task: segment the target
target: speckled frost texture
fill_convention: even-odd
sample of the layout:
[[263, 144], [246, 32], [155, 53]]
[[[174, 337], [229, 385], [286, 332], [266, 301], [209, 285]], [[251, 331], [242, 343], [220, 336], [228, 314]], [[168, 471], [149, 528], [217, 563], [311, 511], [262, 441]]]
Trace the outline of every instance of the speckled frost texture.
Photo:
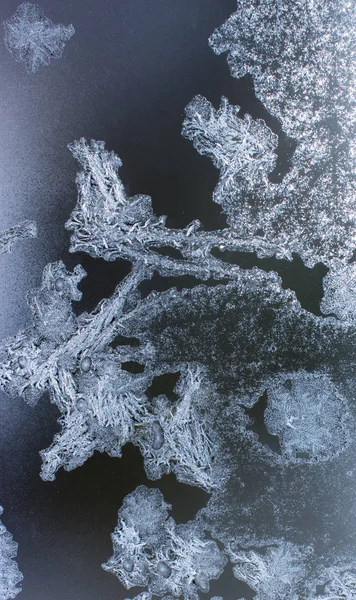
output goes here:
[[[82, 167], [76, 178], [78, 193], [77, 204], [65, 227], [72, 232], [70, 252], [81, 251], [108, 261], [123, 258], [132, 262], [142, 262], [152, 267], [164, 276], [177, 276], [189, 274], [206, 281], [209, 277], [234, 279], [239, 277], [240, 269], [215, 258], [210, 252], [212, 248], [239, 250], [251, 249], [251, 243], [239, 237], [233, 229], [205, 232], [201, 230], [199, 221], [194, 221], [182, 229], [167, 229], [165, 216], [156, 217], [153, 212], [151, 198], [145, 195], [127, 196], [122, 182], [118, 174], [118, 170], [122, 164], [121, 159], [113, 152], [106, 151], [104, 143], [92, 140], [89, 144], [84, 138], [68, 146]], [[263, 239], [255, 239], [253, 248], [264, 254], [272, 254], [274, 247]], [[183, 259], [173, 259], [158, 252], [167, 247], [180, 251]], [[267, 128], [258, 125], [272, 145]], [[255, 128], [250, 119], [246, 118], [245, 127]]]
[[345, 265], [339, 265], [327, 274], [323, 281], [324, 295], [321, 304], [321, 309], [324, 314], [330, 314], [334, 315], [339, 319], [343, 321], [349, 321], [355, 324], [356, 314], [356, 262]]
[[297, 588], [299, 583], [305, 578], [306, 570], [303, 562], [308, 556], [310, 549], [301, 548], [288, 542], [282, 542], [276, 545], [262, 548], [258, 551], [252, 550], [237, 550], [231, 552], [230, 559], [233, 564], [233, 573], [236, 578], [246, 583], [256, 593], [255, 600], [298, 600]]
[[352, 419], [346, 402], [328, 375], [321, 373], [312, 373], [300, 372], [280, 376], [267, 387], [268, 403], [264, 416], [266, 427], [269, 433], [279, 437], [282, 453], [289, 461], [309, 461], [328, 460], [343, 450], [351, 441], [351, 435], [350, 426]]
[[[22, 581], [23, 577], [15, 560], [17, 553], [18, 544], [12, 540], [14, 539], [0, 520], [0, 600], [9, 600], [15, 598], [22, 589], [17, 585]], [[0, 506], [0, 516], [3, 512], [3, 508]]]
[[25, 2], [18, 7], [14, 15], [8, 20], [4, 22], [5, 36], [4, 40], [7, 48], [18, 62], [24, 62], [26, 69], [29, 73], [35, 73], [41, 66], [45, 66], [50, 64], [51, 59], [61, 57], [66, 43], [73, 35], [75, 31], [73, 25], [54, 25], [50, 19], [45, 16], [42, 10], [38, 5]]
[[240, 238], [251, 251], [256, 249], [260, 257], [272, 254], [289, 259], [297, 252], [309, 267], [321, 261], [329, 265], [348, 262], [356, 245], [355, 222], [355, 160], [350, 148], [351, 141], [346, 137], [338, 143], [337, 152], [334, 148], [336, 138], [331, 132], [328, 140], [318, 141], [317, 133], [304, 142], [300, 141], [294, 154], [292, 168], [281, 183], [273, 183], [268, 176], [272, 173], [274, 161], [272, 152], [276, 145], [275, 135], [259, 120], [255, 121], [246, 116], [242, 119], [238, 117], [239, 107], [230, 106], [225, 99], [217, 112], [206, 99], [198, 96], [188, 105], [182, 131], [184, 136], [191, 140], [200, 154], [208, 155], [220, 170], [220, 178], [213, 195], [213, 200], [222, 206], [234, 235]]
[[[192, 140], [200, 153], [209, 155], [221, 172], [220, 180], [214, 194], [214, 200], [222, 206], [231, 227], [253, 247], [261, 237], [275, 246], [274, 253], [291, 258], [293, 252], [298, 253], [309, 266], [321, 261], [331, 265], [338, 261], [346, 263], [351, 256], [356, 243], [355, 228], [355, 156], [353, 142], [355, 135], [355, 4], [346, 0], [337, 4], [328, 0], [299, 0], [292, 5], [284, 0], [275, 2], [238, 0], [236, 12], [210, 37], [210, 44], [216, 53], [227, 52], [231, 74], [238, 78], [248, 74], [252, 75], [257, 96], [271, 114], [280, 120], [283, 130], [298, 142], [290, 171], [280, 183], [273, 183], [264, 169], [273, 162], [270, 158], [271, 147], [259, 121], [251, 126], [249, 147], [253, 147], [258, 129], [261, 144], [251, 163], [259, 168], [257, 174], [252, 166], [242, 170], [241, 132], [248, 129], [238, 117], [238, 107], [232, 107], [224, 100], [219, 110], [215, 111], [206, 99], [198, 96], [187, 108], [187, 116], [182, 133]], [[265, 163], [260, 159], [264, 145]], [[235, 178], [236, 186], [226, 185]]]
[[352, 62], [355, 57], [355, 7], [353, 3], [343, 0], [336, 5], [330, 0], [299, 0], [291, 5], [284, 0], [274, 2], [253, 0], [237, 0], [237, 11], [211, 35], [209, 42], [216, 54], [227, 53], [229, 67], [233, 76], [239, 78], [247, 74], [253, 75], [256, 92], [271, 114], [277, 116], [287, 133], [295, 138], [304, 137], [306, 132], [317, 131], [318, 127], [331, 127], [330, 118], [336, 119], [336, 123], [347, 129], [352, 125], [346, 115], [353, 106], [355, 90], [354, 82], [355, 74]]
[[216, 579], [221, 575], [227, 560], [214, 541], [207, 539], [198, 518], [185, 524], [176, 525], [175, 521], [169, 515], [170, 505], [166, 503], [160, 491], [140, 485], [134, 492], [126, 497], [118, 515], [118, 525], [112, 535], [114, 554], [102, 568], [116, 575], [127, 590], [134, 586], [147, 587], [150, 593], [160, 596], [171, 593], [174, 597], [183, 596], [185, 600], [199, 600], [198, 591], [208, 592], [210, 579]]
[[33, 238], [37, 236], [37, 231], [36, 224], [32, 221], [24, 221], [23, 223], [0, 232], [0, 255], [7, 252], [11, 251], [13, 245], [19, 241], [29, 238]]

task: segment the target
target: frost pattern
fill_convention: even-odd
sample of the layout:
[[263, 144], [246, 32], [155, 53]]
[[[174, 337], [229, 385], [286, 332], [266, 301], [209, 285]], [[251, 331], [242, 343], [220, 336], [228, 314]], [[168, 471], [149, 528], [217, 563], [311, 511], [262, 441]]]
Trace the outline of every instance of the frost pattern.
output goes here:
[[207, 539], [198, 520], [179, 525], [167, 514], [171, 507], [165, 502], [160, 490], [139, 486], [134, 492], [126, 497], [119, 512], [118, 525], [112, 535], [114, 554], [102, 568], [116, 575], [127, 589], [136, 586], [147, 586], [150, 593], [160, 596], [167, 594], [198, 600], [198, 591], [209, 592], [209, 580], [218, 578], [222, 572], [227, 560], [214, 541]]
[[238, 550], [231, 553], [231, 560], [233, 564], [233, 572], [235, 577], [248, 584], [256, 593], [255, 600], [297, 600], [298, 596], [296, 593], [297, 586], [304, 578], [306, 571], [304, 564], [304, 560], [308, 557], [309, 550], [304, 548], [300, 548], [288, 542], [283, 542], [278, 545], [265, 548], [259, 552], [252, 550]]
[[255, 121], [247, 113], [243, 118], [239, 117], [240, 107], [230, 105], [226, 98], [222, 98], [221, 104], [217, 112], [203, 96], [196, 96], [186, 108], [186, 114], [187, 118], [183, 125], [182, 134], [193, 142], [194, 146], [201, 154], [209, 156], [216, 167], [220, 169], [220, 181], [214, 193], [217, 198], [230, 194], [246, 182], [255, 186], [267, 182], [267, 175], [274, 169], [277, 157], [275, 153], [278, 143], [278, 139], [265, 124], [262, 120]]
[[12, 247], [15, 243], [24, 239], [36, 237], [37, 235], [37, 231], [36, 224], [32, 221], [24, 221], [24, 222], [16, 226], [10, 228], [0, 233], [0, 254], [6, 253], [11, 251]]
[[331, 270], [326, 276], [323, 281], [324, 295], [321, 305], [321, 310], [326, 314], [332, 314], [341, 320], [354, 322], [356, 317], [356, 262], [345, 265], [339, 265], [339, 268]]
[[327, 579], [323, 593], [315, 597], [315, 600], [353, 600], [356, 596], [356, 571], [355, 567], [339, 567], [332, 567], [327, 574], [326, 579]]
[[235, 235], [241, 239], [240, 244], [251, 251], [256, 250], [260, 256], [274, 255], [290, 259], [294, 253], [299, 254], [307, 265], [311, 266], [322, 261], [330, 266], [347, 262], [351, 256], [356, 243], [355, 227], [356, 217], [354, 202], [355, 189], [353, 172], [355, 165], [354, 157], [347, 154], [347, 139], [340, 143], [340, 157], [336, 158], [332, 148], [333, 137], [323, 149], [318, 139], [307, 140], [304, 145], [300, 143], [294, 155], [292, 170], [286, 175], [281, 183], [273, 183], [268, 176], [273, 169], [274, 160], [272, 152], [276, 145], [275, 135], [259, 120], [254, 122], [250, 117], [238, 118], [239, 107], [231, 106], [225, 99], [217, 112], [205, 98], [197, 97], [186, 107], [186, 118], [183, 124], [182, 134], [192, 141], [200, 154], [208, 155], [220, 170], [220, 178], [213, 195], [214, 201], [220, 204]]
[[328, 376], [321, 373], [311, 373], [299, 372], [277, 378], [268, 389], [268, 404], [265, 414], [265, 421], [267, 429], [270, 433], [279, 437], [283, 454], [290, 460], [325, 460], [336, 455], [351, 442], [350, 427], [351, 417], [346, 402]]
[[[182, 377], [177, 391], [181, 398], [173, 408], [166, 398], [160, 398], [155, 406], [150, 403], [145, 392], [152, 382], [154, 376], [165, 371], [163, 366], [154, 366], [154, 347], [150, 342], [137, 347], [120, 345], [114, 350], [110, 345], [116, 336], [125, 332], [125, 322], [134, 317], [141, 308], [137, 287], [145, 276], [144, 267], [138, 267], [120, 284], [111, 298], [101, 302], [91, 314], [84, 313], [77, 317], [72, 308], [72, 302], [80, 300], [81, 294], [77, 286], [86, 273], [80, 265], [70, 274], [61, 261], [45, 266], [41, 288], [29, 292], [27, 300], [33, 315], [33, 325], [4, 343], [1, 348], [0, 385], [9, 395], [21, 395], [32, 405], [47, 389], [60, 412], [61, 431], [56, 435], [50, 448], [41, 452], [43, 463], [41, 475], [44, 480], [54, 480], [56, 472], [61, 466], [70, 471], [83, 464], [95, 451], [106, 452], [112, 456], [120, 457], [122, 448], [129, 441], [138, 445], [143, 451], [147, 475], [155, 479], [173, 470], [180, 480], [209, 489], [214, 485], [212, 467], [215, 450], [207, 432], [202, 411], [194, 406], [195, 398], [210, 388], [200, 368], [182, 366]], [[122, 365], [130, 360], [145, 365], [144, 372], [136, 375], [126, 371]], [[150, 311], [161, 310], [160, 301], [153, 294], [143, 304], [150, 306]]]
[[75, 32], [73, 25], [54, 25], [51, 20], [44, 16], [43, 11], [38, 5], [25, 2], [18, 7], [14, 15], [8, 20], [4, 22], [5, 34], [5, 45], [14, 57], [16, 61], [25, 63], [26, 69], [29, 73], [35, 73], [41, 66], [45, 66], [50, 64], [51, 59], [58, 58], [62, 56], [65, 44], [73, 35]]
[[[204, 280], [210, 277], [234, 279], [239, 277], [240, 269], [227, 264], [209, 254], [212, 248], [217, 247], [221, 249], [244, 250], [251, 248], [251, 244], [240, 238], [233, 229], [205, 232], [200, 229], [200, 224], [197, 220], [187, 225], [185, 229], [170, 229], [165, 226], [166, 216], [156, 217], [153, 212], [151, 198], [142, 194], [130, 198], [126, 195], [123, 184], [118, 175], [118, 170], [122, 164], [121, 159], [113, 152], [106, 151], [104, 143], [92, 140], [89, 144], [84, 138], [68, 146], [83, 168], [76, 178], [78, 193], [77, 204], [65, 227], [73, 232], [71, 240], [71, 252], [81, 251], [108, 260], [123, 258], [132, 262], [142, 262], [158, 271], [162, 276], [177, 276], [189, 274]], [[157, 249], [170, 247], [180, 251], [182, 255], [182, 261], [159, 254]], [[273, 246], [262, 239], [257, 239], [253, 247], [258, 250], [272, 254]]]
[[[214, 200], [221, 204], [231, 226], [253, 247], [261, 236], [275, 247], [274, 253], [290, 258], [297, 252], [309, 266], [321, 261], [331, 266], [341, 261], [345, 264], [351, 257], [356, 243], [355, 218], [355, 155], [353, 141], [355, 133], [355, 17], [354, 5], [346, 0], [336, 6], [331, 0], [299, 0], [290, 7], [290, 3], [282, 0], [272, 3], [267, 0], [237, 0], [237, 11], [210, 37], [210, 43], [216, 54], [226, 52], [232, 76], [239, 78], [247, 74], [252, 75], [257, 96], [271, 114], [279, 119], [285, 132], [298, 142], [292, 161], [292, 168], [280, 183], [262, 176], [266, 171], [256, 173], [252, 165], [265, 166], [258, 153], [248, 168], [242, 171], [235, 159], [236, 153], [240, 160], [245, 151], [240, 149], [241, 121], [236, 117], [239, 107], [232, 107], [225, 100], [217, 112], [205, 98], [197, 97], [187, 108], [187, 116], [182, 133], [192, 140], [200, 153], [209, 155], [221, 170], [220, 180], [214, 194]], [[263, 129], [258, 120], [249, 134], [249, 144], [255, 144], [255, 133], [260, 127], [261, 145], [267, 164], [271, 148], [261, 133]], [[226, 184], [235, 179], [237, 183], [235, 187]], [[231, 134], [235, 130], [235, 147]], [[231, 177], [225, 182], [227, 171]]]
[[[15, 598], [22, 589], [17, 585], [22, 581], [23, 577], [15, 560], [17, 553], [17, 543], [13, 541], [13, 537], [7, 530], [0, 520], [0, 600], [9, 600]], [[0, 516], [3, 512], [3, 508], [0, 506]]]
[[146, 473], [150, 479], [159, 479], [165, 474], [172, 470], [172, 465], [176, 465], [174, 471], [179, 479], [188, 483], [210, 490], [215, 486], [213, 466], [214, 458], [217, 452], [217, 445], [213, 443], [207, 432], [208, 426], [201, 410], [202, 404], [214, 400], [211, 390], [211, 386], [204, 376], [203, 370], [199, 367], [194, 369], [188, 367], [176, 390], [182, 400], [176, 406], [172, 407], [172, 403], [166, 398], [161, 396], [157, 400], [154, 413], [143, 421], [147, 430], [147, 434], [143, 433], [138, 439], [138, 444], [144, 457]]

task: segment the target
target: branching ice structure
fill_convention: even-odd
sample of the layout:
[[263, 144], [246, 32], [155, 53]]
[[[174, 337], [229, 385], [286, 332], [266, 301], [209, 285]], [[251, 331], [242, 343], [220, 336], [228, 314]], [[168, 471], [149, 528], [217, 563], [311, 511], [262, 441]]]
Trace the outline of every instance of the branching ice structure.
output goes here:
[[237, 550], [231, 553], [231, 560], [233, 564], [233, 572], [236, 578], [248, 584], [250, 588], [256, 592], [255, 600], [297, 600], [298, 596], [296, 592], [298, 584], [304, 579], [306, 572], [304, 562], [310, 552], [309, 548], [300, 548], [288, 542], [282, 542], [277, 545], [264, 548], [257, 552], [254, 550]]
[[353, 600], [356, 596], [356, 568], [352, 565], [348, 567], [341, 567], [339, 566], [331, 568], [325, 576], [326, 581], [323, 593], [317, 596], [312, 600]]
[[[129, 441], [138, 445], [142, 450], [148, 475], [154, 479], [173, 470], [179, 479], [209, 489], [213, 486], [212, 466], [214, 450], [200, 413], [193, 403], [207, 384], [201, 370], [193, 366], [186, 368], [179, 384], [180, 401], [174, 407], [163, 397], [153, 407], [145, 393], [155, 375], [164, 372], [164, 366], [154, 368], [154, 348], [150, 343], [138, 347], [120, 346], [114, 350], [109, 345], [117, 335], [125, 332], [125, 321], [140, 309], [137, 287], [146, 274], [142, 265], [134, 268], [131, 274], [118, 287], [111, 299], [102, 301], [91, 314], [83, 313], [78, 318], [72, 310], [71, 302], [82, 298], [77, 286], [86, 273], [80, 265], [70, 274], [62, 262], [46, 265], [41, 287], [28, 294], [28, 302], [33, 314], [33, 326], [4, 343], [0, 351], [2, 361], [0, 372], [1, 387], [11, 395], [19, 394], [32, 404], [47, 390], [60, 411], [61, 432], [57, 434], [51, 447], [41, 452], [43, 463], [41, 476], [47, 480], [53, 480], [58, 469], [62, 466], [69, 471], [83, 464], [95, 451], [106, 452], [112, 456], [121, 456], [121, 448]], [[128, 372], [121, 365], [129, 360], [145, 364], [145, 372], [136, 375]], [[153, 311], [160, 301], [153, 295], [145, 301]]]
[[38, 5], [25, 2], [19, 6], [14, 15], [8, 20], [4, 22], [5, 34], [5, 43], [7, 48], [18, 62], [25, 62], [26, 70], [30, 73], [34, 73], [42, 66], [50, 65], [50, 59], [62, 57], [65, 44], [73, 35], [75, 31], [73, 25], [54, 25], [51, 20], [44, 16], [42, 9]]
[[224, 555], [215, 542], [206, 538], [202, 526], [198, 519], [179, 525], [167, 514], [171, 507], [164, 500], [160, 490], [139, 486], [134, 492], [126, 497], [119, 512], [118, 525], [112, 535], [114, 554], [102, 568], [116, 575], [126, 588], [147, 586], [150, 593], [161, 596], [168, 594], [183, 596], [185, 600], [199, 598], [198, 591], [209, 592], [209, 580], [218, 578], [222, 572], [227, 561]]
[[10, 228], [0, 233], [0, 255], [7, 252], [10, 252], [13, 245], [18, 241], [28, 238], [36, 237], [37, 231], [36, 224], [32, 221], [24, 221], [24, 222], [16, 226]]
[[[15, 598], [22, 588], [17, 585], [22, 581], [23, 577], [15, 560], [17, 553], [17, 543], [13, 541], [13, 537], [7, 530], [0, 520], [0, 600], [9, 600]], [[0, 506], [0, 516], [3, 512], [3, 508]]]
[[[199, 221], [193, 221], [184, 229], [170, 229], [165, 226], [166, 216], [156, 217], [153, 212], [150, 196], [140, 195], [129, 198], [118, 175], [118, 170], [122, 164], [121, 160], [115, 153], [105, 150], [105, 143], [92, 140], [89, 144], [84, 138], [68, 146], [83, 168], [77, 175], [78, 196], [77, 204], [65, 227], [73, 232], [71, 240], [71, 252], [81, 251], [108, 260], [122, 258], [135, 262], [141, 262], [153, 268], [164, 276], [177, 276], [189, 274], [205, 280], [211, 277], [218, 279], [227, 278], [231, 279], [238, 278], [241, 269], [227, 264], [211, 255], [212, 248], [217, 247], [221, 249], [242, 250], [250, 249], [251, 245], [236, 235], [234, 229], [209, 232], [201, 231]], [[170, 247], [180, 251], [182, 255], [182, 261], [159, 254], [157, 249]], [[253, 248], [271, 254], [274, 249], [264, 239], [257, 239]]]

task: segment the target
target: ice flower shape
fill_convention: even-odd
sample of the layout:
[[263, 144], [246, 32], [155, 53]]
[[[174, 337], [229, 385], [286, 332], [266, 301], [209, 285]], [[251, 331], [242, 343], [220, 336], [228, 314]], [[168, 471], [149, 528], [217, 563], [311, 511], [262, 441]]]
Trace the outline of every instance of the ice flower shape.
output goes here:
[[73, 25], [54, 25], [50, 19], [44, 16], [42, 9], [38, 5], [25, 2], [19, 6], [14, 15], [8, 20], [4, 22], [5, 34], [5, 45], [17, 61], [25, 63], [26, 69], [29, 73], [35, 73], [41, 66], [45, 66], [50, 64], [51, 59], [58, 58], [62, 56], [65, 44], [73, 35], [75, 31]]

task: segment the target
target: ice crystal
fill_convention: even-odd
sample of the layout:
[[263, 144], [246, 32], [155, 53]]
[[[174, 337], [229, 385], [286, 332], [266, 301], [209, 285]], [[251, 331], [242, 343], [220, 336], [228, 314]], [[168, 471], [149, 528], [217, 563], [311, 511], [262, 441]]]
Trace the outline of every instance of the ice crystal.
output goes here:
[[321, 305], [322, 311], [326, 314], [331, 314], [336, 316], [341, 320], [354, 322], [356, 317], [356, 262], [345, 265], [338, 265], [338, 269], [334, 269], [327, 274], [323, 281], [324, 295]]
[[326, 581], [323, 593], [315, 597], [319, 600], [353, 600], [356, 596], [356, 571], [355, 567], [339, 567], [331, 567], [326, 576]]
[[214, 193], [219, 197], [240, 190], [242, 185], [246, 182], [258, 186], [260, 182], [265, 182], [269, 173], [273, 170], [277, 157], [275, 152], [278, 142], [277, 136], [272, 133], [262, 120], [255, 121], [247, 113], [243, 118], [239, 117], [240, 108], [229, 104], [227, 99], [223, 97], [219, 110], [214, 110], [213, 106], [203, 96], [196, 96], [186, 108], [187, 119], [184, 123], [182, 132], [185, 137], [193, 142], [194, 146], [200, 153], [208, 156], [212, 159], [215, 166], [221, 170], [219, 185]]
[[[243, 250], [251, 248], [251, 244], [238, 237], [233, 230], [226, 229], [207, 233], [201, 230], [199, 221], [194, 221], [187, 225], [185, 229], [170, 229], [165, 226], [166, 216], [156, 217], [153, 212], [151, 198], [142, 194], [129, 198], [117, 173], [122, 161], [115, 153], [106, 151], [104, 143], [92, 140], [89, 145], [84, 138], [68, 146], [83, 168], [77, 175], [78, 201], [65, 227], [73, 232], [70, 250], [86, 252], [92, 256], [112, 260], [123, 258], [133, 262], [142, 262], [152, 267], [164, 276], [177, 276], [189, 274], [205, 280], [211, 277], [218, 279], [239, 277], [240, 269], [215, 258], [211, 253], [212, 248]], [[157, 249], [170, 247], [180, 251], [182, 255], [182, 261], [159, 254]], [[257, 239], [253, 248], [271, 254], [273, 249], [264, 239]]]
[[[0, 600], [9, 600], [15, 598], [22, 589], [17, 585], [22, 581], [23, 577], [15, 560], [17, 553], [17, 543], [13, 541], [13, 537], [7, 530], [0, 520]], [[0, 516], [3, 512], [3, 508], [0, 506]]]
[[297, 600], [296, 588], [299, 582], [304, 579], [305, 573], [304, 559], [308, 556], [308, 550], [294, 545], [289, 542], [282, 542], [278, 545], [265, 548], [264, 551], [246, 550], [238, 550], [231, 553], [231, 560], [233, 564], [233, 572], [236, 578], [248, 584], [256, 593], [255, 600]]
[[330, 127], [333, 116], [340, 128], [347, 129], [353, 125], [345, 116], [353, 105], [355, 90], [354, 80], [355, 76], [352, 61], [355, 50], [354, 28], [355, 24], [355, 12], [353, 3], [344, 0], [336, 6], [331, 0], [298, 0], [291, 9], [290, 4], [283, 0], [273, 3], [266, 0], [238, 0], [236, 12], [220, 27], [214, 32], [209, 41], [214, 51], [219, 54], [226, 51], [231, 72], [236, 79], [250, 73], [253, 77], [256, 93], [271, 113], [279, 118], [288, 134], [294, 137], [304, 136], [306, 129], [316, 131], [318, 126]]
[[338, 454], [351, 440], [349, 425], [352, 420], [346, 402], [328, 376], [321, 373], [310, 373], [300, 372], [280, 377], [268, 387], [268, 405], [264, 415], [267, 429], [270, 433], [279, 437], [283, 454], [290, 460], [325, 460]]
[[198, 599], [198, 591], [208, 592], [210, 580], [218, 578], [224, 569], [226, 559], [214, 541], [207, 539], [198, 519], [178, 526], [168, 512], [171, 507], [165, 501], [159, 490], [139, 486], [133, 493], [126, 497], [119, 512], [118, 525], [112, 535], [114, 554], [102, 568], [116, 575], [127, 589], [136, 586], [147, 586], [150, 593], [161, 596], [168, 594], [175, 596], [182, 596], [186, 599]]
[[213, 444], [207, 432], [208, 426], [208, 420], [202, 409], [203, 405], [214, 401], [210, 384], [201, 368], [188, 367], [183, 374], [176, 390], [181, 400], [174, 405], [165, 397], [158, 397], [153, 413], [148, 414], [142, 423], [146, 432], [141, 430], [137, 442], [142, 452], [148, 477], [152, 479], [158, 479], [172, 470], [176, 474], [178, 479], [186, 483], [196, 485], [208, 490], [214, 487], [213, 462], [217, 449], [217, 443]]
[[65, 44], [73, 35], [75, 31], [73, 25], [54, 25], [50, 19], [44, 16], [42, 9], [38, 5], [25, 2], [18, 7], [14, 15], [8, 20], [4, 22], [5, 34], [5, 43], [7, 48], [18, 62], [25, 62], [26, 70], [30, 73], [34, 73], [42, 66], [49, 65], [52, 58], [59, 58], [62, 56]]
[[24, 222], [16, 226], [10, 228], [0, 233], [0, 255], [7, 252], [10, 252], [13, 245], [18, 241], [28, 238], [36, 237], [37, 233], [36, 224], [32, 221], [24, 221]]
[[[137, 444], [143, 452], [147, 474], [154, 479], [173, 470], [180, 480], [209, 489], [213, 486], [212, 466], [214, 450], [203, 420], [203, 413], [196, 405], [200, 394], [208, 398], [210, 387], [199, 367], [182, 367], [183, 374], [177, 390], [179, 398], [174, 407], [165, 398], [160, 398], [155, 405], [149, 402], [146, 392], [156, 374], [165, 373], [164, 366], [154, 364], [154, 344], [144, 343], [137, 347], [126, 345], [114, 349], [109, 345], [117, 335], [125, 333], [125, 322], [149, 305], [152, 311], [163, 309], [155, 295], [140, 303], [137, 287], [145, 275], [144, 267], [138, 267], [120, 284], [112, 297], [101, 302], [91, 314], [84, 313], [77, 317], [71, 303], [82, 298], [77, 286], [86, 273], [80, 265], [70, 274], [61, 261], [45, 266], [41, 287], [28, 293], [28, 302], [33, 315], [33, 325], [4, 343], [1, 348], [0, 386], [11, 395], [20, 395], [33, 405], [41, 394], [48, 390], [61, 415], [59, 421], [61, 428], [50, 448], [41, 452], [43, 463], [41, 475], [45, 480], [54, 480], [56, 471], [61, 467], [71, 470], [81, 465], [96, 451], [120, 457], [122, 448], [128, 441]], [[144, 373], [132, 374], [122, 367], [127, 361], [137, 361], [145, 366]]]
[[[339, 261], [348, 262], [356, 243], [354, 198], [355, 194], [355, 154], [352, 143], [355, 129], [355, 70], [352, 65], [355, 54], [355, 13], [353, 4], [345, 0], [336, 6], [329, 0], [300, 0], [291, 7], [288, 2], [250, 1], [238, 0], [238, 9], [209, 39], [216, 53], [227, 52], [231, 72], [236, 77], [252, 74], [257, 95], [272, 115], [279, 117], [284, 131], [298, 141], [290, 171], [281, 182], [267, 177], [266, 167], [273, 165], [271, 151], [275, 143], [272, 133], [258, 121], [245, 117], [246, 125], [238, 117], [238, 107], [232, 107], [225, 100], [217, 112], [205, 98], [197, 97], [187, 108], [187, 116], [182, 133], [192, 139], [199, 152], [210, 156], [221, 171], [220, 180], [214, 194], [214, 200], [222, 205], [231, 226], [253, 247], [261, 236], [276, 248], [273, 252], [290, 258], [293, 252], [300, 254], [308, 265], [321, 261], [331, 265]], [[241, 162], [258, 141], [258, 152], [252, 155], [246, 168], [241, 169]]]

